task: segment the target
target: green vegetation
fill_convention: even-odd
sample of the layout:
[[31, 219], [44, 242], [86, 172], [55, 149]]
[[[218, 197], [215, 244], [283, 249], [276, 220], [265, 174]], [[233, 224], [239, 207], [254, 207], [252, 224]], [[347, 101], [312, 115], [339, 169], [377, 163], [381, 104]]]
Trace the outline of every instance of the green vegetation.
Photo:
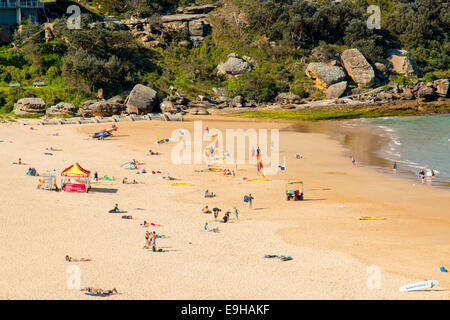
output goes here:
[[432, 107], [425, 110], [419, 110], [415, 108], [386, 109], [380, 108], [355, 107], [344, 109], [327, 109], [307, 110], [303, 111], [299, 110], [295, 111], [284, 110], [262, 111], [238, 113], [229, 114], [229, 116], [234, 116], [250, 118], [268, 118], [273, 119], [296, 120], [310, 121], [323, 120], [337, 120], [361, 118], [369, 118], [393, 116], [402, 116], [435, 113], [450, 113], [450, 105], [442, 105], [437, 107]]
[[[424, 74], [424, 82], [449, 76], [450, 50], [448, 27], [450, 19], [449, 3], [444, 0], [345, 0], [337, 4], [329, 0], [313, 1], [295, 0], [221, 0], [217, 1], [171, 0], [113, 0], [83, 1], [82, 30], [68, 30], [66, 26], [65, 8], [76, 1], [56, 0], [48, 3], [52, 18], [55, 18], [54, 39], [46, 43], [42, 27], [28, 23], [14, 33], [14, 47], [10, 44], [0, 45], [0, 112], [10, 112], [16, 99], [28, 96], [39, 96], [49, 104], [61, 101], [71, 102], [77, 106], [83, 99], [94, 98], [98, 89], [102, 88], [106, 97], [124, 93], [137, 83], [143, 83], [156, 89], [160, 98], [165, 97], [172, 85], [189, 96], [212, 94], [212, 87], [225, 87], [231, 97], [238, 95], [261, 102], [271, 101], [279, 92], [290, 91], [308, 100], [321, 99], [324, 94], [316, 89], [303, 70], [305, 64], [314, 61], [326, 61], [337, 58], [340, 52], [350, 47], [359, 48], [371, 63], [385, 62], [384, 52], [391, 47], [409, 50]], [[96, 27], [92, 29], [87, 26], [94, 21], [125, 18], [135, 17], [153, 17], [156, 29], [161, 28], [158, 17], [164, 14], [174, 13], [176, 8], [196, 4], [212, 3], [218, 6], [208, 17], [213, 29], [200, 47], [188, 49], [179, 47], [177, 42], [188, 37], [183, 33], [166, 33], [166, 48], [146, 48], [131, 36], [130, 32]], [[226, 79], [217, 77], [215, 67], [232, 52], [254, 59], [253, 70], [238, 78]], [[366, 25], [367, 15], [366, 8], [370, 3], [381, 6], [381, 30], [369, 30]], [[390, 80], [407, 85], [410, 79], [394, 74]], [[45, 81], [45, 88], [34, 89], [30, 86], [36, 81]], [[9, 83], [21, 83], [22, 88], [8, 88]]]

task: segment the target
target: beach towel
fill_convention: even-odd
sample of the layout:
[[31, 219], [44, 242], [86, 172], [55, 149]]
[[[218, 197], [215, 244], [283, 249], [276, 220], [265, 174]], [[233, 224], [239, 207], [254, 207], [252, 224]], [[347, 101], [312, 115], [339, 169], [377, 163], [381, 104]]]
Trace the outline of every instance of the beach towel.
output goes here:
[[172, 183], [169, 185], [178, 186], [193, 186], [193, 184], [187, 183]]
[[358, 217], [359, 220], [386, 220], [386, 218], [384, 217], [369, 217], [365, 216], [363, 217]]
[[448, 272], [448, 270], [446, 270], [446, 268], [442, 266], [441, 268], [440, 266], [440, 271], [443, 272]]
[[262, 256], [262, 258], [277, 258], [283, 261], [287, 261], [292, 260], [294, 259], [290, 256], [278, 255], [269, 255], [265, 254], [267, 255]]
[[85, 295], [93, 296], [104, 297], [110, 296], [113, 294], [111, 293], [106, 294], [104, 293], [98, 293], [90, 292], [86, 292]]

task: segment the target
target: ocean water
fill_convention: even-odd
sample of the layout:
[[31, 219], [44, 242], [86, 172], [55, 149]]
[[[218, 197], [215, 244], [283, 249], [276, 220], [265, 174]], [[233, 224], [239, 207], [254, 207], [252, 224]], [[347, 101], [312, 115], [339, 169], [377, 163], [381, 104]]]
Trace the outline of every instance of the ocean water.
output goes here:
[[356, 119], [347, 123], [347, 126], [353, 127], [362, 126], [372, 128], [377, 133], [388, 138], [389, 143], [380, 150], [376, 151], [378, 155], [392, 162], [397, 162], [398, 168], [412, 171], [417, 174], [422, 169], [434, 170], [436, 175], [437, 180], [450, 182], [450, 114], [440, 115], [411, 116], [403, 117], [390, 117], [367, 119]]

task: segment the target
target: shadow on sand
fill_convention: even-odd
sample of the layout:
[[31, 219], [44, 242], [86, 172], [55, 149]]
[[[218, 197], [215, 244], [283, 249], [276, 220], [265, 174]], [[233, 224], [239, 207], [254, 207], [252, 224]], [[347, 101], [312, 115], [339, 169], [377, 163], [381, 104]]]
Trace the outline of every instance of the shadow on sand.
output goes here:
[[91, 187], [91, 190], [90, 188], [89, 193], [117, 193], [118, 189], [114, 188], [101, 188]]

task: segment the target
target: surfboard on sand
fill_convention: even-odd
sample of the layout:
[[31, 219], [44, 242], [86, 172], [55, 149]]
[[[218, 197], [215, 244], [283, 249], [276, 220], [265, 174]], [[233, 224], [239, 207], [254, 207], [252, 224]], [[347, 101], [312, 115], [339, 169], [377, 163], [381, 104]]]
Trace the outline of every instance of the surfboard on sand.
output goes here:
[[400, 287], [399, 290], [401, 292], [406, 292], [420, 290], [431, 288], [438, 285], [439, 283], [439, 281], [435, 280], [426, 280], [428, 281], [423, 281], [414, 283]]
[[363, 217], [358, 217], [359, 220], [386, 220], [386, 218], [384, 217], [369, 217], [365, 216]]
[[172, 183], [169, 185], [176, 186], [193, 186], [193, 184], [187, 183]]

